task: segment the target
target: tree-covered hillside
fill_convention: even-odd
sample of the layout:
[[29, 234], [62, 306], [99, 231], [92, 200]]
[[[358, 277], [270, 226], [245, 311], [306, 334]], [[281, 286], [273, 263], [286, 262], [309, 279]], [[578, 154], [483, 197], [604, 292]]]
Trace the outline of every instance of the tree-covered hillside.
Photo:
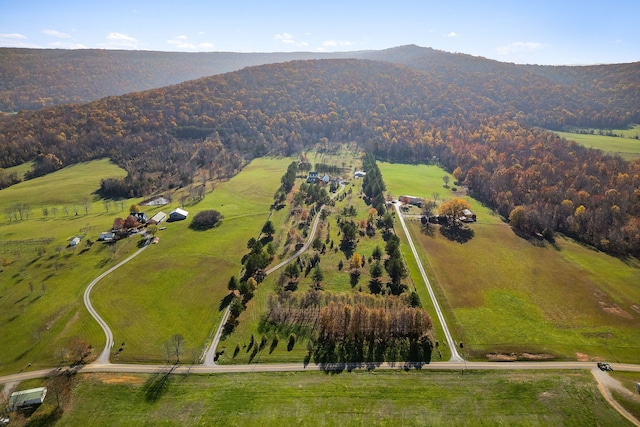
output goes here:
[[[194, 53], [98, 50], [22, 49], [0, 48], [0, 112], [12, 112], [24, 109], [32, 110], [53, 105], [88, 102], [104, 97], [142, 91], [174, 84], [197, 78], [239, 70], [244, 67], [298, 60], [342, 58], [367, 59], [401, 64], [426, 72], [443, 83], [466, 87], [480, 95], [502, 104], [508, 104], [515, 112], [535, 110], [535, 115], [528, 116], [530, 124], [548, 127], [561, 128], [589, 121], [593, 127], [619, 127], [638, 120], [638, 106], [640, 63], [565, 67], [516, 65], [463, 54], [455, 54], [424, 47], [410, 45], [377, 51], [362, 51], [335, 53], [302, 52], [290, 53], [232, 53], [228, 52]], [[608, 113], [601, 116], [596, 113], [605, 108]], [[565, 109], [574, 114], [567, 115]]]
[[635, 110], [626, 108], [626, 98], [634, 100], [634, 94], [599, 103], [599, 93], [524, 72], [515, 77], [504, 70], [490, 79], [485, 73], [461, 71], [459, 75], [443, 76], [456, 70], [426, 71], [385, 62], [362, 60], [315, 60], [266, 65], [143, 92], [106, 98], [84, 105], [64, 105], [0, 118], [0, 165], [8, 166], [35, 159], [34, 177], [79, 161], [109, 156], [130, 173], [126, 180], [104, 183], [103, 191], [111, 196], [145, 194], [166, 187], [188, 184], [199, 169], [213, 176], [230, 176], [249, 159], [268, 154], [292, 154], [313, 145], [347, 141], [356, 142], [379, 158], [401, 162], [440, 162], [469, 186], [476, 196], [508, 218], [517, 209], [517, 227], [524, 233], [552, 238], [553, 231], [562, 231], [605, 250], [620, 254], [640, 254], [640, 163], [631, 163], [571, 144], [532, 125], [561, 126], [569, 121], [584, 126], [618, 122], [620, 111], [627, 111], [629, 120], [640, 121], [640, 102], [635, 98]]
[[228, 52], [192, 53], [85, 49], [77, 50], [0, 48], [0, 112], [12, 112], [26, 109], [31, 110], [60, 104], [89, 102], [106, 96], [114, 96], [166, 86], [206, 76], [238, 70], [244, 67], [295, 60], [342, 57], [338, 54], [306, 53], [234, 53]]

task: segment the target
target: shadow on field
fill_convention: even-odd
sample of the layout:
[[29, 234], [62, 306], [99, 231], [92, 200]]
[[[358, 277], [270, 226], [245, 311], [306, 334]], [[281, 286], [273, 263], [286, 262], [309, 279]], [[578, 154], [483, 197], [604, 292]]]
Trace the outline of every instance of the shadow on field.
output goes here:
[[[62, 416], [64, 412], [61, 407], [57, 407], [51, 412], [45, 415], [41, 415], [30, 418], [28, 422], [24, 425], [30, 427], [36, 427], [55, 426], [58, 422]], [[23, 414], [27, 418], [31, 417], [31, 414]], [[37, 407], [34, 408], [37, 409]]]
[[229, 292], [221, 301], [219, 307], [219, 311], [221, 311], [225, 309], [232, 301], [234, 297], [234, 294], [230, 293]]
[[[334, 341], [316, 342], [314, 347], [309, 351], [309, 360], [312, 356], [316, 364], [320, 365], [322, 370], [336, 372], [365, 367], [372, 369], [380, 365], [381, 361], [386, 361], [392, 363], [402, 363], [413, 368], [418, 369], [431, 362], [433, 347], [431, 340], [425, 336], [418, 338], [401, 338], [385, 340], [346, 340], [339, 342]], [[409, 363], [405, 360], [419, 361]], [[308, 359], [304, 358], [306, 364]]]
[[156, 402], [167, 390], [169, 385], [172, 372], [176, 369], [177, 365], [174, 364], [169, 368], [155, 374], [146, 381], [143, 387], [145, 395], [145, 400], [148, 402]]
[[461, 244], [465, 243], [471, 240], [475, 235], [474, 231], [470, 228], [465, 226], [455, 225], [446, 226], [442, 225], [440, 229], [441, 234], [449, 240], [454, 241]]

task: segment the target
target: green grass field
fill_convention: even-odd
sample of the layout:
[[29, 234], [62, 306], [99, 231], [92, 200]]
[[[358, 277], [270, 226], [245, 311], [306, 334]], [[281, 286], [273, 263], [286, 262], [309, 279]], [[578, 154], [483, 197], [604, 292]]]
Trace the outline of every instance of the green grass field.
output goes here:
[[22, 180], [26, 172], [30, 171], [33, 167], [33, 162], [27, 162], [16, 166], [5, 168], [4, 171], [6, 174], [17, 173], [18, 177]]
[[640, 131], [640, 125], [635, 125], [632, 129], [613, 130], [614, 133], [623, 136], [618, 137], [595, 134], [587, 134], [564, 132], [553, 132], [563, 137], [576, 142], [587, 147], [599, 149], [609, 154], [621, 156], [623, 159], [631, 161], [640, 158], [640, 140], [636, 138]]
[[[478, 222], [471, 225], [475, 237], [463, 244], [449, 241], [436, 230], [431, 236], [422, 233], [419, 221], [410, 221], [413, 239], [422, 249], [423, 261], [456, 340], [463, 341], [468, 356], [480, 359], [493, 352], [516, 353], [547, 353], [559, 358], [574, 359], [581, 357], [636, 362], [640, 361], [640, 314], [638, 304], [640, 300], [640, 269], [636, 260], [620, 260], [581, 246], [570, 240], [558, 237], [557, 247], [534, 245], [516, 236], [507, 224], [473, 199], [467, 198], [478, 217]], [[443, 171], [437, 167], [382, 164], [380, 166], [389, 191], [393, 194], [409, 193], [419, 195], [439, 192], [441, 199], [446, 193], [442, 181]], [[410, 176], [414, 179], [408, 182], [402, 176]]]
[[292, 159], [286, 158], [263, 158], [255, 160], [229, 181], [218, 184], [202, 201], [186, 208], [191, 216], [204, 209], [215, 209], [225, 215], [221, 225], [208, 231], [194, 231], [188, 228], [190, 220], [166, 224], [167, 229], [157, 232], [161, 242], [148, 249], [135, 260], [104, 279], [94, 290], [94, 305], [113, 329], [117, 347], [124, 342], [123, 351], [113, 357], [113, 361], [126, 362], [153, 361], [162, 362], [166, 360], [164, 345], [175, 333], [185, 337], [185, 361], [200, 357], [210, 336], [217, 328], [221, 315], [220, 304], [228, 292], [226, 287], [231, 275], [238, 276], [241, 268], [240, 260], [246, 252], [246, 242], [252, 237], [257, 237], [269, 214], [269, 208], [281, 177]]
[[228, 425], [262, 425], [266, 426], [299, 425], [408, 425], [468, 426], [487, 425], [576, 425], [624, 426], [629, 424], [601, 397], [590, 372], [490, 372], [468, 371], [463, 375], [459, 372], [411, 371], [360, 371], [333, 375], [318, 372], [261, 374], [257, 373], [240, 374], [172, 376], [163, 385], [158, 377], [131, 374], [113, 375], [82, 375], [74, 380], [69, 396], [63, 399], [61, 412], [55, 413], [56, 399], [51, 391], [46, 402], [32, 417], [32, 422], [43, 421], [51, 414], [49, 420], [65, 426]]
[[[126, 241], [110, 247], [99, 244], [87, 247], [86, 240], [95, 240], [100, 232], [111, 227], [115, 213], [107, 215], [100, 201], [93, 196], [102, 178], [124, 176], [125, 172], [105, 159], [67, 167], [48, 176], [24, 182], [0, 191], [0, 209], [3, 215], [0, 222], [0, 328], [3, 334], [0, 349], [0, 373], [14, 373], [31, 364], [32, 368], [56, 365], [74, 337], [81, 338], [95, 345], [102, 345], [105, 336], [82, 305], [82, 293], [90, 281], [104, 270], [124, 258], [136, 248], [135, 241]], [[5, 214], [6, 209], [14, 203], [24, 203], [32, 206], [29, 218], [21, 221], [11, 220]], [[68, 248], [69, 237], [86, 234], [86, 239], [74, 250]], [[89, 199], [88, 214], [80, 206], [85, 198]], [[46, 218], [42, 210], [45, 206], [50, 210]], [[80, 210], [75, 216], [72, 204]], [[55, 216], [52, 211], [54, 207], [58, 210]]]

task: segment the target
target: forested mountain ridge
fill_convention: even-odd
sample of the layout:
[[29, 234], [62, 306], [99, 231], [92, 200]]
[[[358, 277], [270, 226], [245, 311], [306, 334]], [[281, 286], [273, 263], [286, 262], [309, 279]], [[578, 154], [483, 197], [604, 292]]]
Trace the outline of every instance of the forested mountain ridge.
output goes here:
[[[640, 162], [630, 163], [569, 143], [556, 136], [530, 126], [539, 116], [560, 124], [572, 117], [584, 126], [610, 117], [616, 121], [617, 102], [591, 103], [597, 96], [585, 89], [575, 103], [552, 104], [575, 95], [571, 86], [555, 85], [548, 78], [532, 79], [527, 93], [549, 90], [553, 96], [539, 95], [539, 102], [523, 103], [523, 110], [504, 100], [519, 99], [499, 81], [488, 80], [483, 73], [470, 73], [464, 84], [454, 85], [440, 74], [385, 62], [364, 60], [312, 60], [260, 66], [139, 93], [106, 98], [83, 105], [74, 104], [22, 112], [0, 118], [0, 162], [4, 167], [35, 158], [34, 176], [77, 162], [100, 157], [110, 157], [129, 172], [127, 180], [103, 184], [103, 193], [113, 196], [141, 195], [172, 186], [189, 184], [198, 168], [213, 176], [230, 176], [249, 159], [271, 153], [291, 154], [317, 144], [329, 147], [332, 142], [355, 142], [382, 159], [403, 162], [429, 162], [434, 158], [455, 174], [457, 180], [466, 182], [476, 196], [508, 218], [524, 233], [552, 237], [554, 231], [561, 231], [607, 251], [624, 255], [640, 255]], [[547, 111], [559, 111], [555, 117]], [[528, 71], [521, 80], [528, 81]]]
[[[298, 60], [342, 58], [368, 59], [402, 64], [430, 73], [434, 77], [450, 84], [465, 86], [500, 103], [507, 103], [519, 111], [531, 110], [530, 104], [556, 105], [555, 110], [531, 118], [531, 124], [549, 127], [573, 126], [588, 117], [595, 127], [620, 126], [633, 121], [632, 117], [637, 116], [638, 105], [633, 103], [640, 95], [640, 87], [637, 76], [640, 71], [640, 63], [561, 67], [557, 66], [535, 66], [510, 64], [464, 54], [455, 54], [424, 47], [410, 45], [377, 51], [362, 51], [335, 53], [296, 52], [292, 53], [195, 53], [101, 50], [61, 50], [0, 48], [0, 111], [10, 112], [25, 109], [36, 109], [53, 105], [88, 102], [104, 97], [148, 90], [202, 77], [234, 71], [245, 67]], [[562, 112], [566, 105], [579, 115], [566, 117], [565, 122], [559, 123], [550, 117]], [[598, 117], [592, 112], [604, 108], [611, 112], [610, 116]], [[583, 109], [588, 105], [595, 105], [590, 111]]]
[[466, 87], [480, 95], [502, 104], [511, 106], [514, 112], [525, 112], [527, 124], [556, 129], [585, 125], [600, 128], [611, 128], [622, 127], [638, 121], [640, 110], [638, 103], [640, 96], [640, 62], [625, 64], [610, 64], [587, 66], [555, 66], [521, 65], [500, 62], [466, 54], [454, 54], [416, 46], [405, 46], [364, 54], [366, 58], [401, 64], [430, 73], [434, 78], [453, 85]]
[[241, 53], [223, 52], [201, 53], [84, 49], [79, 50], [0, 48], [0, 111], [11, 112], [26, 109], [32, 110], [54, 105], [89, 102], [107, 96], [114, 96], [166, 86], [206, 76], [238, 70], [245, 67], [296, 60], [343, 57], [343, 54], [316, 53]]

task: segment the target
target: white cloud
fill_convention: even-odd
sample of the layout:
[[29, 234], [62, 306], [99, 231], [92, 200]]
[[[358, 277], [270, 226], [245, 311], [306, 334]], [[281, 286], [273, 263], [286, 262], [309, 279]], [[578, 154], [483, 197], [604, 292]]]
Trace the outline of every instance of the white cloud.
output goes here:
[[54, 48], [65, 49], [85, 49], [89, 48], [87, 46], [80, 43], [55, 42], [48, 43], [48, 47]]
[[182, 50], [196, 50], [196, 46], [193, 44], [183, 39], [176, 38], [178, 39], [167, 40], [167, 43], [174, 46], [176, 48]]
[[114, 32], [106, 36], [107, 43], [100, 45], [108, 48], [121, 49], [137, 49], [138, 44], [138, 40], [128, 35], [120, 33]]
[[537, 51], [543, 49], [547, 47], [545, 44], [536, 42], [515, 42], [507, 45], [501, 46], [496, 48], [496, 52], [500, 55], [511, 55], [515, 54], [532, 52]]
[[300, 42], [296, 41], [293, 35], [289, 33], [284, 33], [280, 34], [276, 34], [274, 37], [275, 40], [282, 42], [282, 43], [300, 47], [304, 47], [308, 45], [308, 43], [303, 41], [304, 42]]
[[8, 34], [4, 33], [6, 34], [0, 34], [0, 38], [3, 39], [21, 40], [25, 40], [29, 38], [21, 34], [15, 33]]
[[460, 36], [455, 32], [451, 32], [446, 35], [447, 38], [456, 38]]
[[294, 36], [288, 33], [284, 33], [280, 34], [276, 34], [274, 38], [276, 40], [286, 44], [295, 44]]
[[47, 35], [52, 36], [58, 38], [71, 38], [71, 35], [56, 30], [50, 29], [43, 29], [42, 32], [43, 33]]
[[322, 44], [323, 47], [339, 47], [337, 46], [344, 47], [353, 46], [354, 44], [353, 42], [347, 41], [325, 40]]
[[345, 40], [336, 40], [330, 39], [332, 40], [325, 40], [320, 47], [316, 47], [316, 51], [320, 52], [324, 52], [335, 51], [337, 48], [354, 46], [355, 43]]
[[214, 44], [210, 42], [206, 42], [198, 43], [197, 45], [190, 41], [186, 35], [181, 35], [173, 38], [174, 39], [167, 40], [167, 43], [171, 45], [178, 50], [196, 51], [203, 50], [211, 50], [214, 48]]
[[42, 46], [37, 45], [30, 43], [24, 41], [29, 39], [27, 36], [17, 33], [4, 33], [0, 35], [0, 46], [4, 47], [25, 48], [41, 48]]

